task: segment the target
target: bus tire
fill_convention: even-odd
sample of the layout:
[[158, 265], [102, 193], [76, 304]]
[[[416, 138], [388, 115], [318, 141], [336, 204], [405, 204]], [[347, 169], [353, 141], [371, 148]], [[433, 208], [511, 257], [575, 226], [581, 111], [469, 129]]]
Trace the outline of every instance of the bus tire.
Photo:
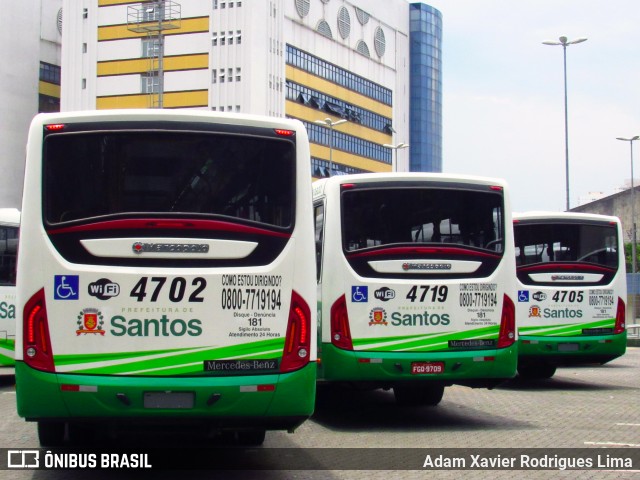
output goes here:
[[245, 430], [236, 432], [237, 443], [242, 446], [259, 446], [263, 444], [266, 435], [266, 431], [262, 429], [255, 430]]
[[549, 379], [555, 374], [556, 370], [556, 366], [550, 364], [542, 363], [537, 364], [528, 364], [518, 365], [518, 375], [524, 379]]
[[37, 430], [39, 442], [42, 447], [58, 447], [64, 445], [65, 435], [65, 423], [58, 421], [39, 421]]
[[409, 386], [403, 385], [393, 387], [396, 404], [403, 406], [435, 406], [439, 404], [443, 397], [445, 387], [443, 385], [421, 386]]

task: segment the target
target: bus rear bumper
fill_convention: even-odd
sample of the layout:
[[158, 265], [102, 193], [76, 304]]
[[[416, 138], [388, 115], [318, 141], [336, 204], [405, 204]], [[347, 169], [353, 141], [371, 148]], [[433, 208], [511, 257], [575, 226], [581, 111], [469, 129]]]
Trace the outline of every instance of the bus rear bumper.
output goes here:
[[541, 362], [556, 366], [586, 364], [604, 364], [624, 354], [626, 350], [627, 338], [626, 332], [618, 335], [564, 337], [536, 336], [519, 336], [518, 355], [520, 363], [537, 363]]
[[97, 376], [48, 373], [35, 370], [20, 362], [16, 362], [16, 379], [18, 414], [30, 421], [52, 420], [109, 422], [118, 420], [137, 423], [206, 423], [215, 428], [228, 429], [250, 427], [271, 430], [293, 430], [313, 414], [315, 399], [316, 364], [312, 363], [295, 372], [276, 375], [213, 377], [190, 377], [186, 378]]
[[[491, 388], [516, 375], [517, 349], [516, 345], [502, 349], [447, 352], [366, 352], [342, 350], [330, 344], [322, 344], [322, 358], [319, 364], [319, 379], [325, 381], [372, 384], [378, 387], [393, 387], [394, 383], [419, 382], [436, 382], [448, 385], [457, 384], [470, 386]], [[421, 362], [442, 362], [444, 366], [442, 373], [426, 374], [412, 374], [412, 365]]]

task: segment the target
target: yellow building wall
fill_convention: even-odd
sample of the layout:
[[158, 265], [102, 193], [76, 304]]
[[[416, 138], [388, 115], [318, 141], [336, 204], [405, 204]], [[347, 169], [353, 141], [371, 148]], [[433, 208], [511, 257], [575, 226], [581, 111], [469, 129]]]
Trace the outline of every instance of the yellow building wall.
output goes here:
[[[139, 58], [135, 59], [118, 60], [98, 62], [97, 67], [97, 72], [98, 76], [122, 75], [130, 74], [143, 73], [149, 71], [152, 66], [150, 58]], [[164, 57], [163, 64], [164, 71], [174, 71], [204, 69], [208, 69], [208, 54], [194, 54], [192, 55], [185, 55]], [[157, 68], [157, 60], [154, 64], [154, 68]]]
[[[98, 97], [96, 105], [98, 109], [113, 109], [148, 108], [153, 106], [153, 101], [157, 99], [157, 95], [145, 94], [139, 94], [137, 95], [109, 96], [110, 97]], [[208, 106], [208, 90], [197, 90], [199, 91], [179, 92], [165, 92], [163, 96], [163, 104], [164, 108], [175, 108], [204, 107]]]

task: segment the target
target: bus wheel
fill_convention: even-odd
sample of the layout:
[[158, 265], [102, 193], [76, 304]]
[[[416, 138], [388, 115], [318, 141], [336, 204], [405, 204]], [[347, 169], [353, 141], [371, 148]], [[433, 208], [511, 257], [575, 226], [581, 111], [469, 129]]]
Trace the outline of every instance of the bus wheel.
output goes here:
[[539, 364], [528, 364], [518, 365], [518, 372], [519, 376], [525, 379], [546, 379], [551, 378], [555, 374], [556, 370], [556, 366], [544, 363]]
[[265, 439], [266, 434], [266, 430], [247, 430], [245, 431], [238, 431], [236, 434], [237, 441], [239, 445], [246, 446], [258, 446], [262, 445]]
[[58, 447], [64, 445], [65, 433], [65, 422], [43, 421], [38, 421], [38, 436], [41, 447]]
[[393, 388], [396, 401], [398, 405], [405, 406], [435, 406], [439, 404], [443, 397], [445, 387], [443, 385], [423, 386], [404, 386], [396, 386]]

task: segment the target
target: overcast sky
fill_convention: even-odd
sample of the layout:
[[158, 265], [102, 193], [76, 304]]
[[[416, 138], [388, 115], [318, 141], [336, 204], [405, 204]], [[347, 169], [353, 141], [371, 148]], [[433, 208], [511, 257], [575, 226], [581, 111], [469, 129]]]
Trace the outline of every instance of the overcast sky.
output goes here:
[[[570, 40], [586, 37], [588, 41], [567, 47], [570, 205], [576, 207], [580, 197], [592, 191], [613, 194], [617, 188], [629, 183], [631, 172], [629, 143], [615, 139], [640, 135], [640, 0], [464, 0], [425, 0], [443, 14], [443, 172], [463, 173], [503, 177], [510, 184], [513, 210], [565, 210], [566, 201], [564, 129], [564, 96], [562, 46], [545, 46], [541, 42], [565, 36]], [[640, 141], [634, 143], [634, 158], [640, 160]], [[640, 164], [635, 160], [635, 178], [640, 178]]]

